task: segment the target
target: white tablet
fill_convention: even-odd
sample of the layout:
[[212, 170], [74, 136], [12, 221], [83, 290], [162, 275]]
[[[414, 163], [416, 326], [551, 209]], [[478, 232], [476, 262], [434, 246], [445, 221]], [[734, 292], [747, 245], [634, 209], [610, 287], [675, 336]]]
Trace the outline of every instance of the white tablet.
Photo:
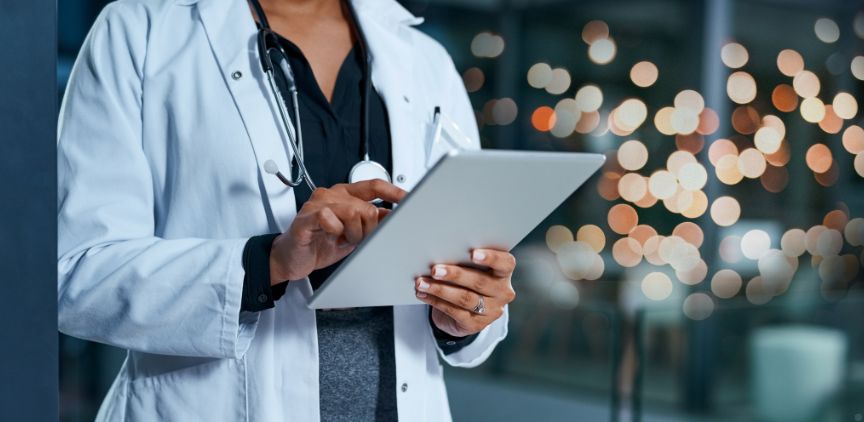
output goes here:
[[309, 305], [313, 309], [420, 304], [415, 295], [415, 277], [428, 274], [433, 263], [469, 263], [469, 251], [474, 248], [494, 248], [510, 251], [595, 172], [602, 166], [605, 156], [597, 154], [489, 150], [478, 151], [453, 151], [439, 161], [370, 236], [365, 239], [312, 296]]

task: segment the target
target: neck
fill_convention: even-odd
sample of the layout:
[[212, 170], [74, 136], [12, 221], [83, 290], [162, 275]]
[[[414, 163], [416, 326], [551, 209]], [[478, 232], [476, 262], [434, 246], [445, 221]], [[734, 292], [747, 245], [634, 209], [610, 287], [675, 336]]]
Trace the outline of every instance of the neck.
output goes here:
[[267, 15], [285, 15], [302, 16], [300, 15], [321, 17], [336, 14], [341, 14], [342, 0], [259, 0]]

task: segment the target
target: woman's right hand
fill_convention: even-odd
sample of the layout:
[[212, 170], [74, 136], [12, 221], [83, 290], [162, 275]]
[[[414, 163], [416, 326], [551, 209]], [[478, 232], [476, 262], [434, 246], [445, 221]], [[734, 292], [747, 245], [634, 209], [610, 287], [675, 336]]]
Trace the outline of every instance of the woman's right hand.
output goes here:
[[352, 252], [357, 245], [376, 228], [380, 220], [390, 212], [386, 209], [377, 207], [369, 202], [376, 198], [393, 203], [398, 203], [407, 193], [397, 186], [382, 180], [369, 180], [350, 184], [337, 184], [330, 188], [317, 188], [300, 210], [288, 230], [277, 237], [272, 244], [270, 258], [271, 286], [285, 281], [305, 278], [314, 270], [326, 267], [339, 261]]

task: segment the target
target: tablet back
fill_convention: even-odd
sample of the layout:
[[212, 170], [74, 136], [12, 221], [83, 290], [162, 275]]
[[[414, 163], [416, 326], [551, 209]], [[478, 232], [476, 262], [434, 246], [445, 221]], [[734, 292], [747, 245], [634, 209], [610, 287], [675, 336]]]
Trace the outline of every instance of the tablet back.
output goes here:
[[415, 304], [423, 303], [415, 298], [414, 280], [417, 276], [428, 274], [433, 263], [466, 263], [471, 249], [482, 247], [511, 250], [595, 172], [602, 166], [605, 156], [597, 154], [487, 150], [483, 151], [453, 151], [439, 161], [370, 236], [366, 238], [316, 292], [308, 305], [314, 309]]

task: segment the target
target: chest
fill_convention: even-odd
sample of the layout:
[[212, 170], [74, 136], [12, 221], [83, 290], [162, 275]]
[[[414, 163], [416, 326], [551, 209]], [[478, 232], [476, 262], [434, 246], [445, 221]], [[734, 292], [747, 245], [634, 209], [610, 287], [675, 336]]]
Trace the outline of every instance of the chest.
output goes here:
[[339, 72], [354, 43], [350, 22], [342, 16], [322, 17], [305, 22], [303, 16], [276, 16], [269, 22], [275, 32], [292, 41], [302, 52], [310, 66], [321, 91], [329, 102], [331, 101]]

